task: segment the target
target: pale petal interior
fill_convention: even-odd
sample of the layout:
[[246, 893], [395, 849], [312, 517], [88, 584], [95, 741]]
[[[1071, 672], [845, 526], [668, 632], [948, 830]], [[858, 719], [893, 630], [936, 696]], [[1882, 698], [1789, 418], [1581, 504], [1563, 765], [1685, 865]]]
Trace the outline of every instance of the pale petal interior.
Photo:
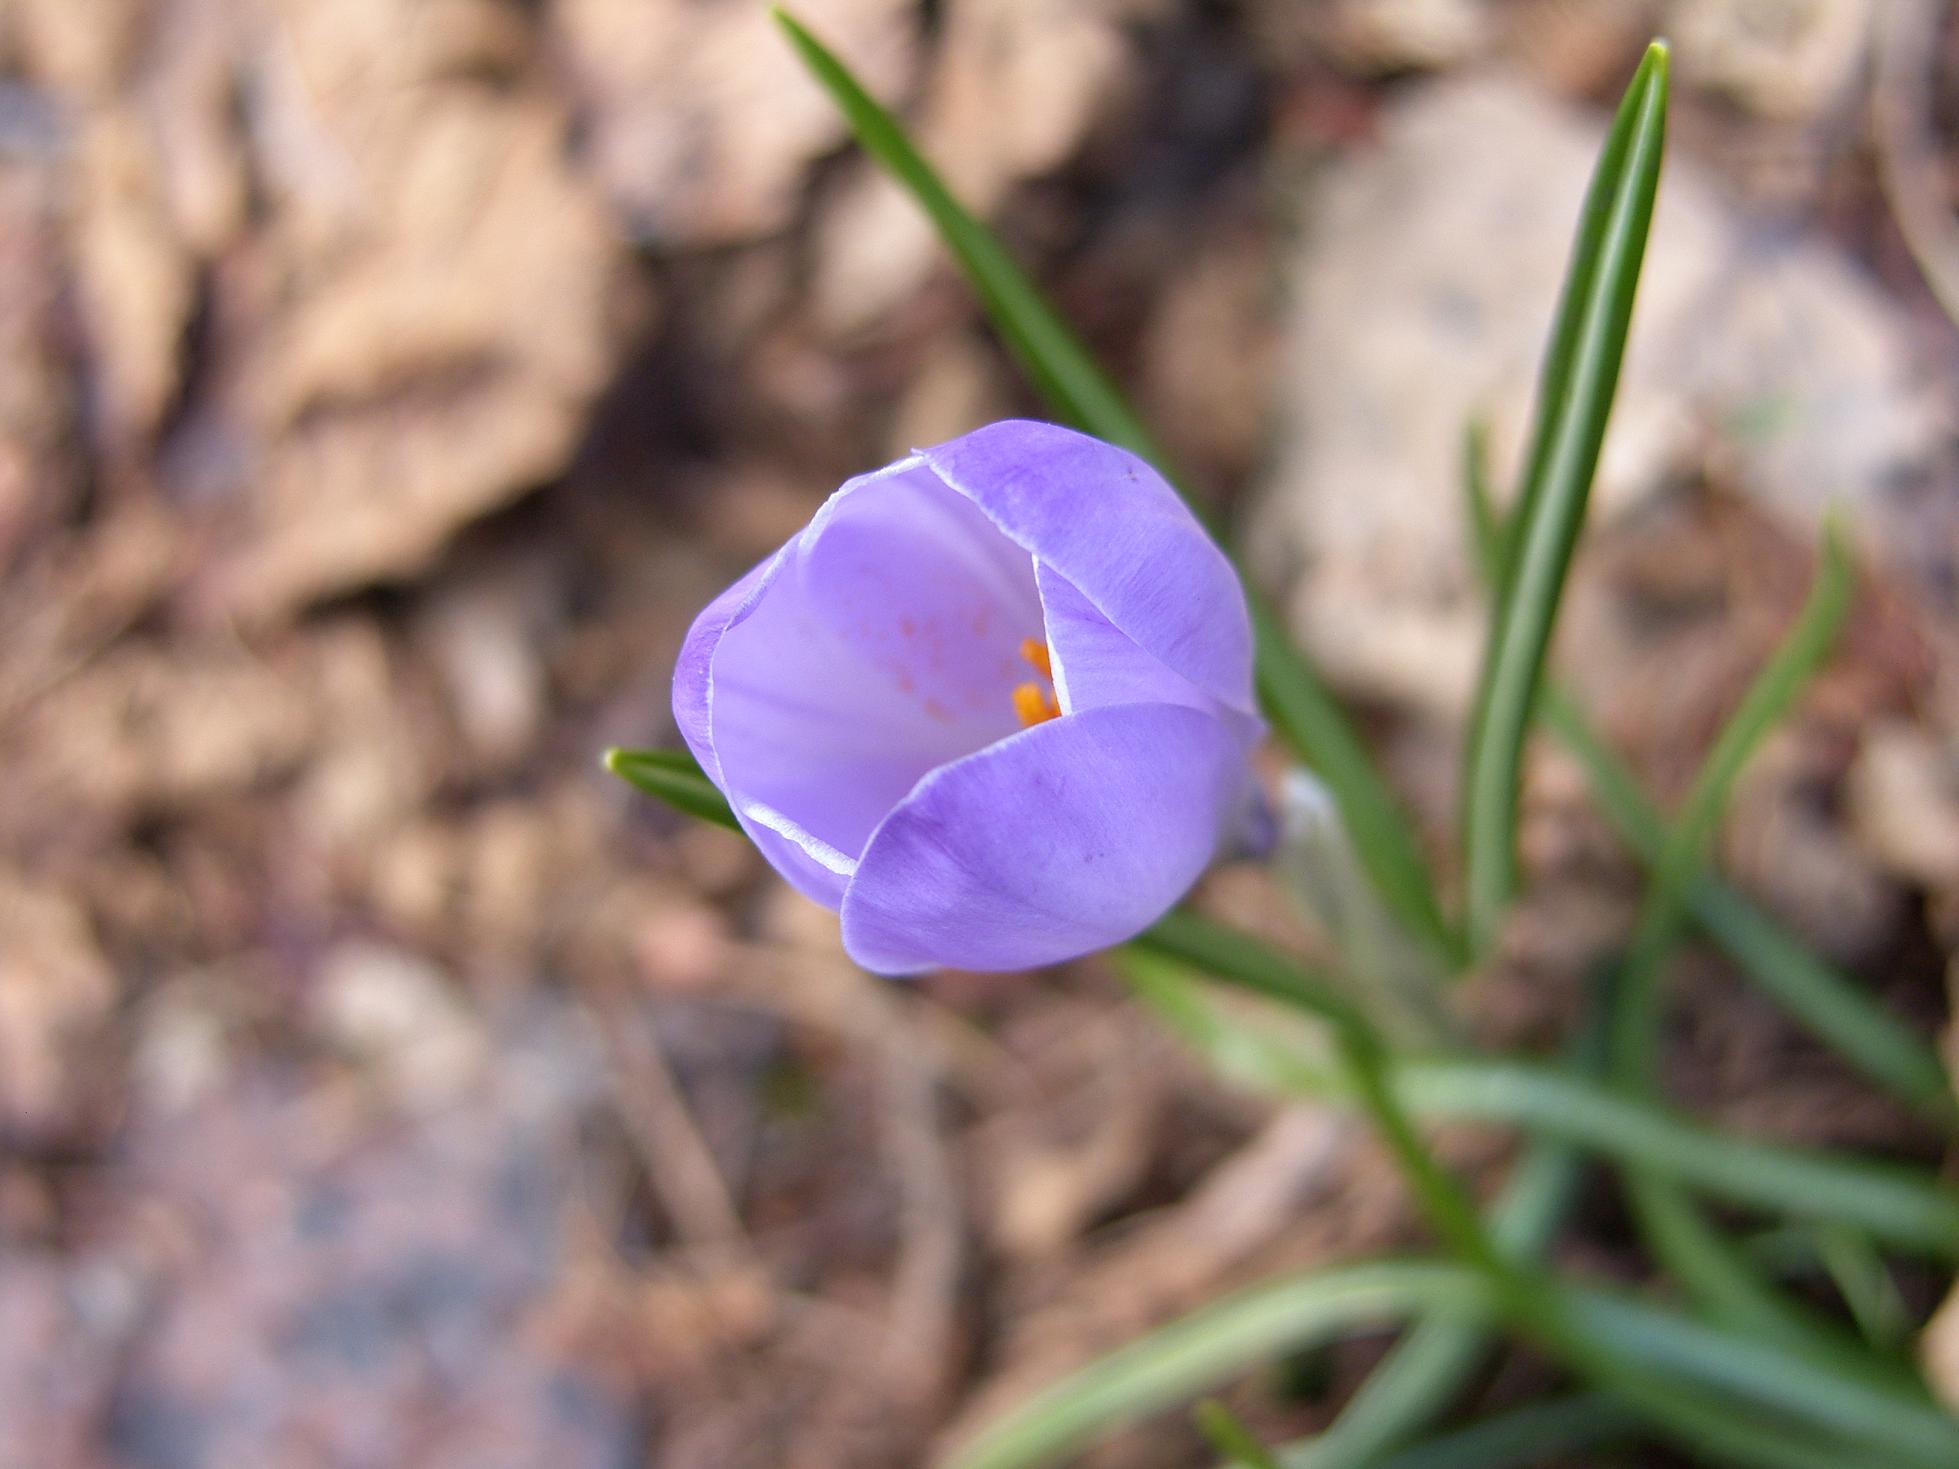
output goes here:
[[925, 774], [1019, 730], [1011, 689], [1031, 675], [1019, 652], [1023, 638], [1045, 636], [1032, 559], [998, 532], [983, 514], [921, 467], [863, 483], [833, 498], [791, 549], [786, 563], [750, 612], [726, 633], [713, 658], [711, 708], [715, 744], [730, 786], [751, 818], [790, 839], [832, 871], [861, 852], [876, 824]]

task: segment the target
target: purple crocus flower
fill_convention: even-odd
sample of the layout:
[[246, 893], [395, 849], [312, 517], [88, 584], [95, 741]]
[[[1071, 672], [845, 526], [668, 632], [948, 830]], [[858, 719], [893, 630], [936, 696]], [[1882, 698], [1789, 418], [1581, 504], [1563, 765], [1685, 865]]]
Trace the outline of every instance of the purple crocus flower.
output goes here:
[[1177, 902], [1232, 834], [1250, 799], [1249, 751], [1262, 732], [1252, 698], [1252, 640], [1241, 586], [1226, 559], [1163, 479], [1131, 453], [1050, 424], [1006, 420], [844, 483], [797, 536], [719, 596], [694, 622], [677, 663], [672, 701], [682, 735], [770, 863], [797, 889], [841, 914], [843, 943], [855, 961], [878, 973], [909, 973], [940, 966], [995, 971], [1057, 962], [1133, 937]]

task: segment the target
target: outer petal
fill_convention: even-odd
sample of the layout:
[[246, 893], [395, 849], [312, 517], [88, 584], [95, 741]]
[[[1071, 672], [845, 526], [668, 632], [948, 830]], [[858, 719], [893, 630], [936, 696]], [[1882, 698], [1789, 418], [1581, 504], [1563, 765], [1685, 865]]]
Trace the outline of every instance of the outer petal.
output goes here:
[[1032, 421], [1003, 421], [919, 453], [941, 480], [976, 503], [1006, 536], [1063, 577], [1106, 619], [1173, 672], [1228, 707], [1253, 714], [1251, 630], [1242, 588], [1228, 561], [1164, 479], [1136, 456], [1072, 430]]
[[680, 734], [707, 774], [726, 794], [726, 787], [712, 739], [710, 716], [711, 667], [713, 656], [727, 628], [772, 573], [783, 551], [763, 560], [725, 590], [694, 618], [678, 656], [672, 682], [672, 709]]
[[762, 827], [743, 811], [744, 800], [729, 784], [714, 740], [712, 722], [713, 660], [728, 629], [747, 615], [779, 574], [781, 565], [794, 546], [793, 542], [733, 583], [700, 613], [689, 630], [676, 663], [672, 696], [673, 711], [680, 733], [712, 782], [727, 795], [743, 828], [775, 869], [805, 896], [834, 909], [840, 905], [849, 876], [818, 860], [801, 844], [781, 832]]
[[1023, 637], [1040, 634], [1044, 621], [1030, 557], [999, 533], [983, 513], [912, 458], [847, 483], [782, 551], [727, 590], [695, 621], [676, 666], [673, 709], [687, 741], [765, 855], [800, 891], [834, 908], [872, 830], [925, 774], [1016, 731], [1010, 688], [1029, 672], [1017, 653]]
[[942, 965], [979, 970], [1016, 969], [1057, 962], [1127, 939], [1161, 916], [1202, 873], [1241, 806], [1248, 780], [1243, 744], [1227, 722], [1197, 710], [1173, 705], [1131, 705], [1091, 710], [1046, 722], [929, 774], [873, 834], [841, 908], [843, 941], [854, 960], [879, 973], [907, 973]]
[[1214, 713], [1224, 706], [1186, 678], [1174, 672], [1107, 619], [1082, 593], [1051, 567], [1042, 564], [1036, 570], [1059, 707], [1066, 714], [1110, 705], [1144, 703], [1180, 704]]

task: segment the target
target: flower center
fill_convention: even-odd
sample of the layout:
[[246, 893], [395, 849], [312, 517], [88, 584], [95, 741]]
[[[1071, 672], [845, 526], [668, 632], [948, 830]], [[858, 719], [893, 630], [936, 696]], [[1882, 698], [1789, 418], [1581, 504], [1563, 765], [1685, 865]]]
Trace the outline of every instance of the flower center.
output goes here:
[[1031, 681], [1015, 685], [1011, 695], [1015, 711], [1023, 727], [1030, 727], [1059, 716], [1061, 712], [1051, 688], [1053, 674], [1050, 651], [1044, 643], [1031, 637], [1021, 641], [1020, 652], [1022, 659], [1039, 673], [1042, 682]]

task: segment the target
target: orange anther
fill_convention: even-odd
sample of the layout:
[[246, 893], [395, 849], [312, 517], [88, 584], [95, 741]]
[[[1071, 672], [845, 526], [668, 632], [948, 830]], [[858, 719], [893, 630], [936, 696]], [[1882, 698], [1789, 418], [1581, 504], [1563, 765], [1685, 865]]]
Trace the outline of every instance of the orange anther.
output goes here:
[[1016, 686], [1011, 693], [1015, 710], [1023, 727], [1030, 727], [1059, 716], [1060, 711], [1053, 698], [1036, 683], [1028, 682]]
[[1051, 681], [1053, 676], [1050, 651], [1045, 643], [1033, 638], [1022, 639], [1020, 653], [1023, 660], [1037, 670], [1043, 678]]

